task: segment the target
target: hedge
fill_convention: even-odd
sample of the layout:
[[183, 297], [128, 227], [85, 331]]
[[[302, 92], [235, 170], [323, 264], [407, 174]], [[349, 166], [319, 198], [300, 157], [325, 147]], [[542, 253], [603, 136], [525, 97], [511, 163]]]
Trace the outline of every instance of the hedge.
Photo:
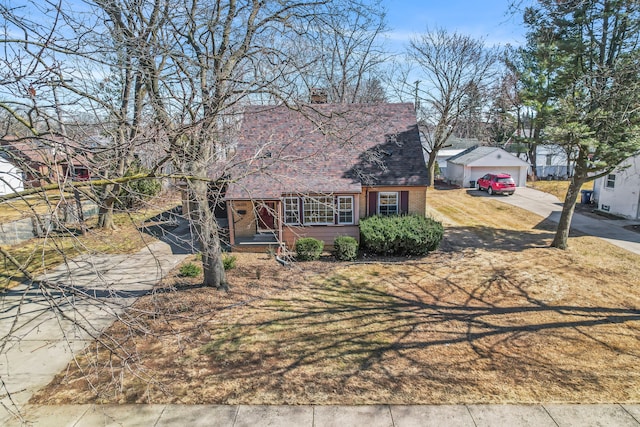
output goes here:
[[425, 255], [430, 251], [437, 249], [443, 237], [444, 230], [441, 223], [433, 219], [418, 215], [384, 216], [378, 215], [363, 219], [360, 223], [361, 243], [364, 250], [372, 254], [385, 255]]

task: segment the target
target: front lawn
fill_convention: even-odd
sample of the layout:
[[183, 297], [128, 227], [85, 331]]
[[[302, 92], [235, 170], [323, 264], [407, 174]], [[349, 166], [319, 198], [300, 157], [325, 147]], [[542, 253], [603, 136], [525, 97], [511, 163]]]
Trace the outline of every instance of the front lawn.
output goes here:
[[102, 344], [93, 344], [32, 401], [37, 403], [152, 402], [250, 404], [445, 404], [449, 403], [640, 402], [640, 291], [637, 285], [640, 274], [640, 258], [593, 237], [571, 236], [569, 251], [548, 248], [553, 231], [541, 218], [491, 198], [473, 197], [464, 190], [429, 191], [428, 198], [433, 214], [445, 222], [446, 230], [441, 249], [423, 258], [372, 260], [340, 264], [327, 258], [283, 269], [269, 254], [237, 254], [237, 268], [229, 272], [231, 288], [229, 293], [198, 287], [197, 280], [170, 277], [157, 292], [138, 301], [125, 323], [116, 323], [103, 338]]
[[[537, 190], [552, 194], [556, 196], [560, 201], [564, 201], [566, 196], [567, 190], [569, 185], [569, 181], [554, 181], [540, 180], [538, 181], [531, 181], [527, 182], [527, 187], [533, 188]], [[593, 190], [594, 181], [591, 181], [584, 184], [581, 188], [581, 190]], [[577, 202], [580, 203], [580, 198], [579, 196]]]

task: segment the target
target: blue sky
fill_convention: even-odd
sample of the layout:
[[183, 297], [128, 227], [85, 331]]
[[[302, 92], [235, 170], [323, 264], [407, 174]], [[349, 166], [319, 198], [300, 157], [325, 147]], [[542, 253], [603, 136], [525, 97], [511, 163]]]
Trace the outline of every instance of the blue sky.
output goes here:
[[388, 24], [391, 29], [389, 37], [395, 48], [400, 46], [413, 35], [425, 32], [427, 27], [434, 28], [443, 27], [451, 31], [456, 31], [462, 34], [484, 39], [487, 45], [499, 44], [503, 46], [508, 43], [515, 45], [522, 44], [524, 40], [524, 29], [521, 23], [521, 14], [514, 15], [507, 13], [511, 0], [383, 0], [387, 12]]

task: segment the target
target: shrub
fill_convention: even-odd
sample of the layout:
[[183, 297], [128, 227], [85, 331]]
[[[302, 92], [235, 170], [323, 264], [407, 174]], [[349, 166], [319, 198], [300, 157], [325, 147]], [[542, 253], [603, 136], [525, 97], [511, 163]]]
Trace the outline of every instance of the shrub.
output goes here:
[[236, 265], [237, 257], [233, 255], [223, 255], [223, 263], [224, 269], [225, 271], [230, 270], [236, 267]]
[[298, 239], [295, 244], [296, 258], [302, 261], [307, 261], [318, 260], [323, 250], [324, 244], [323, 242], [319, 240], [314, 238], [307, 237]]
[[199, 276], [202, 272], [202, 269], [198, 266], [192, 263], [188, 263], [181, 266], [179, 272], [179, 276], [182, 277], [195, 277]]
[[333, 253], [336, 258], [341, 261], [352, 261], [356, 259], [358, 254], [358, 243], [356, 239], [352, 237], [348, 236], [338, 236], [334, 242], [334, 249]]
[[[129, 209], [137, 207], [141, 205], [143, 201], [155, 196], [161, 191], [162, 186], [157, 178], [148, 178], [144, 179], [132, 180], [121, 185], [116, 204], [119, 209]], [[141, 174], [148, 174], [150, 170], [142, 165], [139, 160], [135, 160], [125, 173], [125, 177], [129, 177]]]
[[430, 251], [436, 250], [442, 239], [444, 231], [442, 224], [434, 219], [418, 215], [394, 216], [378, 216], [363, 219], [360, 224], [361, 244], [365, 250], [372, 253], [382, 255], [425, 255]]

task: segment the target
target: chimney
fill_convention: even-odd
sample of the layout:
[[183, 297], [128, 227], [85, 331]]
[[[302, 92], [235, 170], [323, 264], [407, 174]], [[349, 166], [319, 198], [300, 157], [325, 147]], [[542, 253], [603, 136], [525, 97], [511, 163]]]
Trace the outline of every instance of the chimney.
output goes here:
[[327, 103], [328, 97], [327, 90], [320, 88], [311, 88], [310, 101], [313, 104], [323, 104]]

